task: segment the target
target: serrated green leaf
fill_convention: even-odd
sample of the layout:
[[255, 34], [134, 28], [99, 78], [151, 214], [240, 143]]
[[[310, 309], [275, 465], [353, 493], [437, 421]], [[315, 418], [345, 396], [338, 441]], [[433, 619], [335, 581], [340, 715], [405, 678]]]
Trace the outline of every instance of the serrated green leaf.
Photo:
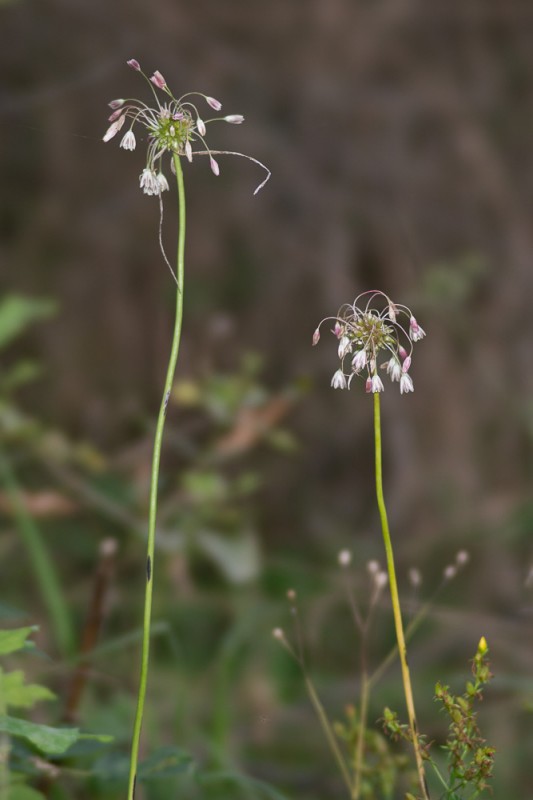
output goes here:
[[37, 626], [29, 626], [10, 630], [0, 630], [0, 655], [5, 655], [23, 649], [26, 644], [26, 640], [31, 633], [38, 630]]
[[51, 300], [44, 298], [33, 298], [16, 295], [10, 295], [0, 302], [0, 348], [5, 346], [20, 334], [35, 321], [49, 317], [56, 311], [56, 304]]
[[39, 701], [55, 699], [56, 695], [46, 687], [35, 684], [25, 684], [24, 679], [24, 673], [19, 670], [8, 673], [4, 673], [1, 677], [1, 686], [5, 703], [7, 707], [25, 708], [30, 708]]
[[62, 754], [75, 742], [82, 736], [78, 728], [56, 728], [27, 721], [5, 715], [0, 715], [0, 732], [24, 739], [32, 744], [43, 753], [54, 755]]

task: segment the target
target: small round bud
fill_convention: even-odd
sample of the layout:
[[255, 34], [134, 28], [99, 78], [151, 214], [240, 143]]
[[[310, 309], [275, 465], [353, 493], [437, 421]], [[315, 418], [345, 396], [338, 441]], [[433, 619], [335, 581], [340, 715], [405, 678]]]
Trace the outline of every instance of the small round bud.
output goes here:
[[372, 575], [376, 575], [380, 570], [380, 566], [378, 561], [376, 560], [370, 560], [367, 564], [367, 571]]
[[388, 575], [383, 571], [379, 571], [381, 572], [376, 573], [375, 578], [374, 577], [376, 588], [381, 591], [388, 583]]
[[339, 551], [338, 558], [338, 562], [340, 566], [346, 567], [350, 565], [352, 561], [352, 555], [350, 551], [346, 549]]
[[456, 577], [457, 571], [457, 567], [454, 565], [449, 565], [444, 569], [443, 574], [443, 576], [445, 580], [451, 580]]
[[417, 568], [413, 568], [409, 569], [408, 575], [410, 583], [414, 588], [418, 588], [422, 582], [422, 577], [420, 572]]
[[465, 550], [460, 550], [456, 555], [456, 564], [460, 566], [464, 566], [465, 565], [469, 562], [470, 558], [470, 554]]
[[287, 595], [287, 599], [291, 602], [295, 602], [297, 598], [297, 594], [295, 590], [293, 589], [289, 589], [286, 594]]
[[273, 638], [277, 639], [277, 640], [281, 641], [285, 638], [283, 629], [279, 628], [275, 628], [274, 630], [273, 628], [272, 634]]

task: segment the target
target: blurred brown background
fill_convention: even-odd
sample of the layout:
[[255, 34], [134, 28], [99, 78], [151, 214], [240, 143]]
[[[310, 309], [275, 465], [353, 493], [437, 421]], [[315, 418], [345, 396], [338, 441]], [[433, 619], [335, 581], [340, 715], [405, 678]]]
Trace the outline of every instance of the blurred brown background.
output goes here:
[[[272, 168], [272, 180], [256, 198], [251, 193], [262, 176], [248, 161], [221, 156], [218, 180], [202, 158], [185, 167], [188, 208], [186, 311], [179, 375], [192, 378], [212, 369], [233, 369], [247, 350], [262, 354], [264, 382], [275, 392], [291, 384], [306, 385], [288, 422], [300, 441], [298, 453], [274, 461], [257, 508], [263, 550], [333, 561], [338, 548], [352, 544], [357, 558], [382, 557], [373, 498], [371, 407], [360, 385], [348, 393], [332, 392], [328, 382], [336, 367], [335, 340], [324, 337], [315, 350], [309, 345], [317, 321], [366, 288], [379, 288], [413, 307], [428, 336], [416, 349], [412, 372], [417, 391], [405, 398], [388, 388], [384, 396], [386, 487], [401, 570], [415, 562], [433, 580], [460, 547], [473, 555], [457, 614], [427, 661], [457, 647], [464, 663], [482, 632], [490, 639], [498, 673], [529, 677], [532, 665], [530, 603], [524, 584], [532, 557], [533, 504], [530, 495], [533, 423], [532, 314], [533, 201], [533, 4], [524, 0], [294, 0], [107, 2], [4, 2], [0, 5], [1, 124], [1, 278], [3, 291], [56, 297], [60, 310], [53, 320], [36, 328], [9, 358], [31, 351], [47, 369], [43, 378], [19, 397], [23, 409], [112, 455], [120, 452], [136, 437], [139, 419], [156, 415], [172, 329], [174, 287], [157, 247], [158, 201], [141, 194], [137, 185], [145, 154], [120, 151], [117, 140], [103, 145], [109, 99], [122, 96], [147, 97], [145, 85], [124, 63], [135, 56], [148, 73], [159, 68], [177, 95], [194, 88], [221, 99], [225, 112], [245, 114], [245, 125], [210, 127], [210, 144], [252, 154]], [[174, 197], [166, 205], [165, 241], [170, 252], [176, 235]]]

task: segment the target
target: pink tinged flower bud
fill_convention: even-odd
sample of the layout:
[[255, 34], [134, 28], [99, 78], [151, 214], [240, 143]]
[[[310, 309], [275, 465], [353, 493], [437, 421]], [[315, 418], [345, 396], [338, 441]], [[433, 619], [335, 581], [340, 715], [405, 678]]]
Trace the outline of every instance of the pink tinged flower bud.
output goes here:
[[159, 71], [155, 71], [150, 80], [150, 81], [160, 89], [166, 89], [166, 81], [162, 75]]
[[364, 368], [366, 364], [367, 359], [366, 358], [366, 350], [362, 349], [357, 351], [354, 356], [352, 360], [352, 368], [357, 372]]
[[120, 144], [121, 148], [132, 151], [136, 148], [136, 141], [135, 136], [132, 130], [128, 130], [123, 137]]
[[411, 365], [411, 356], [407, 356], [404, 361], [402, 365], [402, 372], [405, 373], [408, 371]]
[[377, 374], [372, 377], [371, 382], [371, 391], [374, 393], [382, 392], [384, 390], [384, 386], [382, 380]]
[[396, 321], [397, 315], [397, 309], [395, 305], [392, 301], [389, 301], [389, 316], [391, 320]]
[[338, 347], [338, 358], [343, 359], [347, 353], [351, 352], [352, 348], [352, 345], [348, 336], [343, 336], [340, 340]]
[[122, 107], [125, 101], [124, 99], [116, 99], [111, 101], [110, 101], [108, 105], [113, 111]]
[[228, 115], [224, 117], [224, 121], [231, 124], [239, 124], [243, 123], [245, 118], [241, 115], [236, 114], [234, 115]]
[[196, 123], [196, 125], [197, 129], [201, 136], [205, 136], [206, 134], [206, 128], [205, 124], [202, 119], [198, 116]]
[[400, 345], [398, 349], [399, 354], [402, 360], [404, 360], [406, 357], [407, 359], [407, 352], [404, 347]]
[[211, 156], [210, 157], [210, 165], [211, 169], [215, 176], [218, 176], [220, 172], [219, 166], [215, 159]]
[[222, 105], [219, 101], [212, 97], [208, 96], [205, 97], [206, 101], [210, 107], [217, 111], [221, 110], [222, 106]]
[[342, 334], [343, 334], [344, 330], [343, 326], [338, 322], [336, 322], [333, 331], [335, 335], [337, 338], [341, 338]]
[[372, 392], [372, 379], [369, 377], [366, 379], [365, 388], [366, 393], [368, 393]]
[[185, 145], [185, 154], [189, 162], [192, 162], [193, 159], [192, 146], [190, 142], [191, 141], [187, 141]]
[[320, 339], [320, 331], [318, 327], [314, 332], [313, 334], [312, 343], [314, 347], [319, 341]]
[[414, 316], [411, 316], [410, 321], [410, 337], [412, 341], [417, 341], [421, 339], [425, 336], [425, 332], [418, 324]]
[[410, 376], [406, 373], [403, 373], [400, 379], [400, 392], [401, 394], [415, 391], [414, 388], [413, 382]]
[[106, 132], [103, 138], [103, 141], [106, 142], [113, 138], [120, 130], [125, 122], [126, 117], [124, 114], [115, 121], [111, 125]]
[[334, 374], [331, 381], [331, 386], [335, 389], [345, 389], [347, 385], [345, 376], [342, 370], [338, 369]]
[[127, 65], [131, 68], [137, 71], [140, 71], [141, 69], [139, 62], [135, 59], [131, 59], [127, 61]]
[[178, 112], [172, 115], [172, 119], [176, 121], [183, 120], [185, 116], [184, 113], [180, 112]]
[[108, 121], [111, 122], [115, 121], [117, 119], [124, 113], [124, 109], [120, 108], [116, 110], [108, 117]]

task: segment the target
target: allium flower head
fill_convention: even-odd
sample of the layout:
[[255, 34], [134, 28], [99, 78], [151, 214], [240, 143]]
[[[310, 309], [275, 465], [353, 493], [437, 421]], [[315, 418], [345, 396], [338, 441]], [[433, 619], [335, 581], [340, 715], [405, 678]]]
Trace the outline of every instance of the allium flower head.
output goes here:
[[113, 138], [128, 121], [130, 127], [121, 140], [121, 147], [132, 151], [137, 143], [132, 129], [137, 125], [145, 128], [148, 144], [145, 168], [140, 177], [140, 185], [145, 194], [158, 195], [169, 187], [162, 170], [162, 160], [167, 152], [172, 159], [177, 156], [184, 156], [191, 162], [194, 155], [209, 156], [211, 169], [215, 176], [219, 174], [219, 166], [213, 155], [237, 155], [248, 159], [265, 169], [268, 177], [256, 188], [254, 195], [262, 188], [270, 176], [269, 170], [255, 158], [238, 152], [211, 150], [205, 139], [208, 124], [215, 121], [224, 121], [231, 124], [239, 124], [244, 120], [244, 116], [235, 114], [203, 120], [194, 101], [197, 97], [217, 113], [223, 106], [216, 98], [197, 92], [190, 92], [176, 98], [162, 74], [157, 69], [149, 79], [135, 59], [130, 59], [127, 63], [134, 70], [142, 74], [153, 94], [156, 103], [151, 107], [139, 100], [112, 100], [109, 104], [113, 112], [109, 118], [110, 126], [102, 139], [106, 142]]
[[365, 389], [369, 394], [384, 391], [384, 384], [378, 373], [379, 368], [385, 369], [392, 382], [398, 382], [401, 394], [406, 394], [414, 390], [414, 384], [409, 372], [412, 360], [413, 344], [423, 338], [425, 334], [408, 307], [394, 302], [381, 291], [367, 291], [358, 296], [353, 303], [343, 305], [335, 317], [329, 317], [321, 322], [313, 336], [313, 344], [318, 342], [321, 323], [333, 320], [334, 324], [332, 331], [337, 340], [337, 353], [341, 364], [331, 382], [334, 388], [349, 388], [353, 376], [362, 376], [365, 380]]

